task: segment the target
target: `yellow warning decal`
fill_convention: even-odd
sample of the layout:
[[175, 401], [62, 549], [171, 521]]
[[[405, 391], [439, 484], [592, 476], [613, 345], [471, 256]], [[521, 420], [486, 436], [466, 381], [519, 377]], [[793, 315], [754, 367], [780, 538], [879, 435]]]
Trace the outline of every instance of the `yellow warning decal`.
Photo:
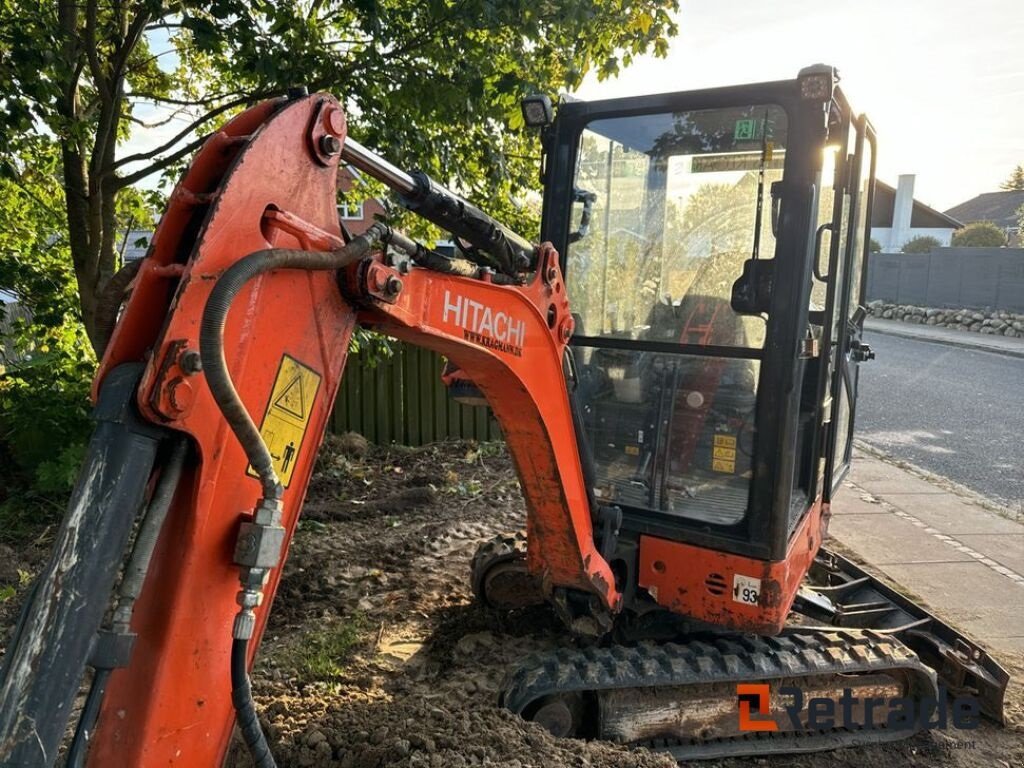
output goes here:
[[735, 473], [735, 462], [718, 459], [713, 459], [712, 466], [713, 471], [728, 473]]
[[[286, 354], [282, 357], [267, 408], [260, 428], [260, 432], [270, 452], [274, 467], [284, 487], [289, 487], [322, 378], [320, 374]], [[251, 465], [246, 472], [251, 476], [257, 477]]]
[[737, 440], [736, 436], [724, 434], [715, 434], [713, 440], [712, 467], [714, 472], [735, 473], [735, 467]]

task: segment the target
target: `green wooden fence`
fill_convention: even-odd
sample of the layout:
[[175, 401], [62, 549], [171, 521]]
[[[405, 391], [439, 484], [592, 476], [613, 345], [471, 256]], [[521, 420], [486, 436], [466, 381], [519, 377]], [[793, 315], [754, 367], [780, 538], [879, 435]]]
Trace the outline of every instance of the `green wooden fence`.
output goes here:
[[349, 358], [331, 420], [331, 429], [335, 432], [356, 431], [373, 443], [384, 444], [392, 442], [413, 446], [417, 446], [448, 438], [470, 438], [483, 441], [501, 439], [500, 429], [488, 408], [464, 406], [451, 399], [440, 377], [443, 361], [437, 353], [406, 344], [396, 344], [394, 354], [389, 358], [378, 360], [375, 365], [369, 365], [362, 354], [353, 355]]

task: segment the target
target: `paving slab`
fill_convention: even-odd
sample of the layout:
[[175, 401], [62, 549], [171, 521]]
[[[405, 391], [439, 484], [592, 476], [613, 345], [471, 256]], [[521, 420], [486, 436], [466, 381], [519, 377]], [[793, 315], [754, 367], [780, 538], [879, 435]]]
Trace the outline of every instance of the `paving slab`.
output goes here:
[[929, 494], [896, 494], [879, 492], [878, 496], [886, 503], [926, 523], [943, 533], [957, 536], [971, 534], [1024, 534], [1024, 525], [955, 495], [951, 493]]
[[1024, 339], [984, 334], [941, 327], [907, 323], [871, 317], [865, 321], [865, 328], [870, 331], [909, 338], [917, 340], [991, 352], [1016, 357], [1024, 357]]
[[840, 497], [835, 503], [846, 514], [892, 514], [892, 508], [882, 503], [874, 497], [853, 486], [842, 490]]
[[1024, 522], [1006, 518], [982, 505], [976, 498], [959, 495], [942, 485], [874, 456], [856, 456], [850, 477], [834, 503], [829, 535], [877, 573], [887, 577], [945, 621], [997, 652], [1024, 653]]
[[885, 515], [848, 513], [844, 511], [843, 503], [837, 499], [839, 513], [834, 515], [829, 524], [829, 533], [851, 548], [869, 563], [878, 566], [894, 563], [927, 563], [974, 562], [970, 555], [951, 546], [936, 537], [927, 535], [912, 523], [890, 513]]
[[891, 563], [877, 567], [896, 582], [923, 599], [936, 615], [962, 630], [974, 639], [995, 647], [1003, 647], [1003, 640], [1024, 636], [1024, 615], [1019, 608], [1024, 600], [1024, 586], [1014, 584], [982, 564], [974, 562], [955, 562], [938, 564], [918, 563]]
[[912, 494], [919, 495], [944, 495], [948, 491], [926, 480], [907, 473], [905, 477], [899, 479], [885, 480], [853, 480], [858, 486], [874, 494], [889, 496], [896, 496]]
[[1018, 533], [988, 534], [975, 534], [957, 535], [957, 540], [977, 551], [984, 552], [987, 556], [1019, 574], [1024, 575], [1024, 532]]
[[894, 464], [883, 460], [861, 450], [856, 450], [851, 468], [850, 478], [858, 482], [894, 480], [900, 480], [907, 474], [905, 470]]

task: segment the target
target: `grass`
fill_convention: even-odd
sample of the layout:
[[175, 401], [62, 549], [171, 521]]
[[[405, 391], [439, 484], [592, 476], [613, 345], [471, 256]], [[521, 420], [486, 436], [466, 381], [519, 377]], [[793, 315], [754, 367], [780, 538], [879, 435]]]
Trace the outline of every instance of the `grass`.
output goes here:
[[355, 614], [346, 621], [333, 622], [303, 635], [300, 646], [296, 648], [293, 661], [298, 671], [311, 680], [330, 682], [337, 681], [344, 673], [345, 665], [361, 642], [367, 626], [366, 618], [361, 614]]

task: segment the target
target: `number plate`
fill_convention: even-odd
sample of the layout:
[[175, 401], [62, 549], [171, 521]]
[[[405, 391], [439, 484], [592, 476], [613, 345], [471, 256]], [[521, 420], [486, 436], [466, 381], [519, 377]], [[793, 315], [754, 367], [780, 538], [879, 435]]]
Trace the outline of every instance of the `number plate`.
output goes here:
[[737, 574], [734, 577], [733, 596], [733, 600], [745, 604], [754, 605], [758, 604], [761, 588], [762, 580]]

